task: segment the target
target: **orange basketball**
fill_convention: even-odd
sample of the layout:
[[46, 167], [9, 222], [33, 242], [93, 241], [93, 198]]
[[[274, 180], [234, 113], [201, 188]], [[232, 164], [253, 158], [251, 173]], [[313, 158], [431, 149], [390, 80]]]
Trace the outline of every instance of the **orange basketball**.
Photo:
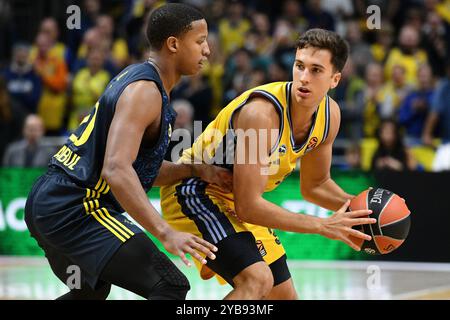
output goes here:
[[394, 193], [390, 191], [380, 188], [366, 190], [361, 193], [351, 201], [349, 209], [353, 211], [367, 209], [372, 210], [370, 217], [376, 219], [377, 223], [369, 225], [356, 226], [354, 228], [372, 236], [372, 241], [366, 241], [358, 238], [352, 237], [352, 241], [359, 246], [368, 254], [384, 254], [389, 253], [398, 248], [405, 240], [409, 232], [410, 226], [410, 212], [404, 200]]

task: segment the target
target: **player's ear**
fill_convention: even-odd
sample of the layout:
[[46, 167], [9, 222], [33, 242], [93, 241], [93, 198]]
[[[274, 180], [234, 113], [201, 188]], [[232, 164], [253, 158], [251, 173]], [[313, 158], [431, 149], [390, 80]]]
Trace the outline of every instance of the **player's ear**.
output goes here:
[[166, 43], [167, 46], [170, 52], [175, 53], [177, 52], [178, 46], [178, 39], [175, 37], [171, 36], [167, 38]]
[[334, 89], [338, 84], [341, 78], [341, 72], [337, 72], [333, 74], [330, 89]]

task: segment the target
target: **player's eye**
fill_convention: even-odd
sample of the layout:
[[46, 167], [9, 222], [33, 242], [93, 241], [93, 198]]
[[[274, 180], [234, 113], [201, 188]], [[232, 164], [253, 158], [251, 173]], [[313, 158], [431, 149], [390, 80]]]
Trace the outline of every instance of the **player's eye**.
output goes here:
[[300, 64], [297, 64], [296, 66], [299, 70], [303, 70], [304, 68], [304, 66]]
[[313, 71], [315, 73], [320, 73], [321, 71], [322, 70], [318, 68], [314, 68]]

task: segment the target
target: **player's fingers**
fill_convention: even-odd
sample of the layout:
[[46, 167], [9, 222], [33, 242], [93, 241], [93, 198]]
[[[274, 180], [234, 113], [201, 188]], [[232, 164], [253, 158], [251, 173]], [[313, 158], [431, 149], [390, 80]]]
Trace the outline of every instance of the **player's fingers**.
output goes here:
[[350, 200], [348, 199], [344, 204], [338, 211], [339, 212], [345, 212], [350, 204]]
[[182, 259], [183, 263], [189, 267], [191, 266], [191, 264], [187, 258], [185, 253], [183, 251], [179, 251], [178, 256]]
[[340, 240], [349, 246], [353, 249], [360, 252], [361, 248], [355, 244], [347, 238], [344, 238]]
[[189, 253], [192, 257], [202, 263], [202, 264], [206, 264], [207, 262], [205, 258], [200, 255], [200, 254], [190, 247], [187, 247], [185, 250], [185, 252]]
[[347, 215], [352, 218], [357, 218], [363, 216], [369, 216], [372, 212], [372, 210], [367, 210], [363, 209], [365, 210], [359, 210], [351, 211], [347, 212]]
[[369, 224], [373, 224], [377, 222], [377, 220], [373, 218], [358, 218], [356, 219], [348, 219], [350, 220], [349, 225], [351, 226], [360, 225]]
[[351, 228], [347, 228], [346, 230], [348, 234], [354, 237], [369, 241], [373, 238], [371, 236], [366, 234], [362, 232]]
[[198, 243], [194, 242], [193, 242], [191, 246], [194, 249], [205, 254], [207, 256], [212, 260], [213, 260], [216, 258], [215, 254], [211, 252], [209, 248], [202, 245]]
[[193, 240], [197, 243], [198, 243], [203, 246], [214, 252], [217, 252], [218, 250], [218, 248], [216, 246], [205, 240], [196, 236], [193, 236]]

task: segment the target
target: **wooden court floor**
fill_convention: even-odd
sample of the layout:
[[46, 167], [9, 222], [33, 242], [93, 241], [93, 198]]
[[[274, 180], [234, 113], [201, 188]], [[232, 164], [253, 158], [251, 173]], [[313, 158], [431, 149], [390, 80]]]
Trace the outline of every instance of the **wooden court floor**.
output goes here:
[[[387, 262], [321, 261], [289, 261], [289, 267], [300, 299], [314, 300], [387, 300], [430, 299], [450, 299], [450, 264], [434, 263], [409, 263]], [[53, 274], [45, 258], [27, 257], [8, 257], [2, 256], [0, 260], [0, 299], [54, 299], [68, 290]], [[174, 261], [187, 276], [191, 284], [191, 289], [187, 296], [189, 300], [210, 299], [220, 299], [228, 293], [231, 287], [227, 285], [221, 286], [214, 279], [206, 281], [201, 280], [197, 274], [195, 267], [188, 268], [179, 261]], [[120, 300], [139, 299], [141, 298], [121, 288], [114, 286], [108, 299]]]

